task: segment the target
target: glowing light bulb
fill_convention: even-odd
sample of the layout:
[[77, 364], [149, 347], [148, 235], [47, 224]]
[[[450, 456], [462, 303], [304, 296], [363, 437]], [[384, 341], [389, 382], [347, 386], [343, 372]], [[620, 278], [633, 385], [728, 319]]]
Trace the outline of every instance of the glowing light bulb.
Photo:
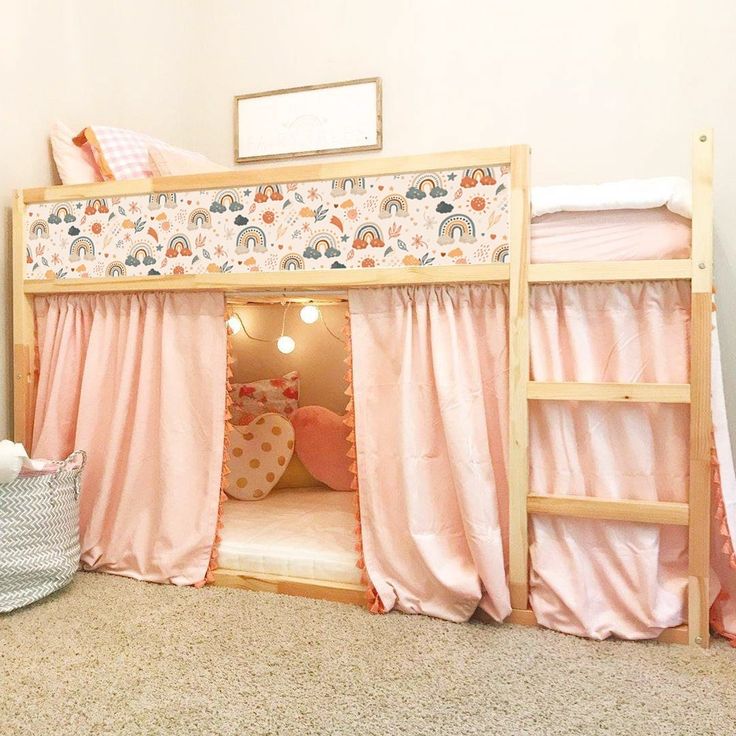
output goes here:
[[230, 330], [233, 335], [237, 334], [242, 328], [240, 321], [236, 315], [232, 315], [227, 321], [227, 324]]
[[286, 335], [282, 335], [277, 342], [277, 347], [279, 351], [285, 354], [291, 353], [295, 348], [295, 341], [291, 337]]
[[319, 318], [320, 314], [319, 309], [315, 306], [310, 304], [303, 307], [300, 312], [300, 316], [303, 322], [307, 324], [312, 324], [316, 322]]

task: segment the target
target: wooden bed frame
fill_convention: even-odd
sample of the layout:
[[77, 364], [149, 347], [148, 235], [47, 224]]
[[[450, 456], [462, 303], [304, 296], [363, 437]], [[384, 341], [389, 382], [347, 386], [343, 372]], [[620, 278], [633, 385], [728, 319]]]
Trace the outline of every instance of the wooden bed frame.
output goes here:
[[[689, 538], [688, 625], [666, 630], [659, 640], [709, 647], [709, 598], [711, 430], [710, 355], [713, 272], [712, 249], [712, 132], [707, 130], [695, 135], [693, 151], [693, 205], [691, 258], [678, 260], [530, 264], [530, 150], [525, 145], [390, 159], [374, 158], [366, 160], [95, 184], [27, 189], [15, 193], [13, 234], [14, 432], [16, 441], [31, 445], [36, 380], [33, 299], [36, 295], [83, 292], [184, 291], [203, 290], [287, 293], [377, 286], [467, 282], [508, 282], [510, 291], [509, 376], [510, 405], [509, 480], [510, 504], [509, 581], [513, 611], [508, 621], [528, 625], [536, 623], [528, 602], [528, 515], [533, 513], [573, 517], [688, 526]], [[254, 186], [264, 182], [307, 182], [344, 177], [407, 173], [493, 165], [509, 165], [511, 174], [509, 251], [510, 263], [395, 268], [195, 274], [113, 278], [27, 279], [25, 273], [27, 238], [24, 215], [28, 205], [55, 201]], [[529, 381], [529, 285], [534, 283], [639, 281], [685, 279], [692, 285], [690, 384], [549, 383]], [[690, 404], [690, 483], [687, 503], [599, 499], [587, 497], [529, 495], [528, 402], [548, 399], [632, 402], [662, 402]], [[364, 591], [359, 587], [219, 569], [215, 584], [361, 603]]]

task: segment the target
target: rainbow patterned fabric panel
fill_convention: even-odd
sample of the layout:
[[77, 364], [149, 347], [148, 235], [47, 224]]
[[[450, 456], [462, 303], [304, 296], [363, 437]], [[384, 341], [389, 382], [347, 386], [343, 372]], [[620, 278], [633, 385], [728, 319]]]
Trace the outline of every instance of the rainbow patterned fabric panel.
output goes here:
[[507, 165], [413, 174], [388, 175], [210, 190], [174, 192], [26, 205], [27, 235], [26, 279], [107, 277], [261, 271], [404, 267], [503, 262], [508, 258], [510, 180]]

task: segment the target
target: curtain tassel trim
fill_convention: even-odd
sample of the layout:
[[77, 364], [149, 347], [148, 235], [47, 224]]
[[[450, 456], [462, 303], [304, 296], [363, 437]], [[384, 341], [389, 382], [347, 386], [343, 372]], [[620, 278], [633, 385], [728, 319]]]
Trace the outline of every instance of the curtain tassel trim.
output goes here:
[[344, 379], [347, 387], [344, 393], [349, 397], [343, 421], [350, 431], [347, 437], [349, 445], [347, 456], [351, 461], [350, 466], [350, 471], [353, 477], [351, 483], [351, 489], [355, 491], [355, 550], [358, 554], [356, 565], [361, 571], [361, 580], [366, 589], [366, 595], [367, 607], [371, 613], [384, 613], [385, 609], [369, 577], [365, 566], [362, 537], [357, 460], [357, 454], [355, 442], [355, 424], [353, 394], [352, 358], [350, 315], [348, 311], [345, 317], [343, 332], [345, 339], [346, 358], [344, 362], [346, 367]]
[[[714, 436], [712, 432], [711, 437], [711, 486], [715, 508], [714, 514], [718, 529], [722, 539], [721, 551], [728, 557], [730, 567], [736, 570], [736, 554], [734, 550], [731, 534], [729, 529], [723, 496], [720, 475], [720, 466], [716, 449]], [[729, 641], [731, 647], [736, 648], [736, 634], [725, 631], [720, 605], [729, 599], [729, 595], [722, 589], [711, 607], [710, 614], [710, 623], [714, 630]]]

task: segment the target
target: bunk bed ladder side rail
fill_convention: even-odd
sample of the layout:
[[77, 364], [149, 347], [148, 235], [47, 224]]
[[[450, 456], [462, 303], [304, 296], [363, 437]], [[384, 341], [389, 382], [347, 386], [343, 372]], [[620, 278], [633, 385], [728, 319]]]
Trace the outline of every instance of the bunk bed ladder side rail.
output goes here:
[[711, 500], [711, 445], [712, 429], [711, 406], [711, 344], [713, 272], [713, 130], [705, 130], [696, 135], [693, 144], [693, 171], [692, 252], [690, 347], [690, 376], [691, 394], [690, 413], [689, 516], [688, 539], [689, 560], [688, 599], [688, 636], [690, 644], [707, 648], [709, 644], [709, 595]]
[[[710, 359], [712, 319], [713, 225], [712, 181], [713, 155], [712, 131], [703, 131], [695, 136], [693, 155], [692, 251], [690, 259], [634, 262], [529, 264], [528, 240], [524, 242], [518, 229], [512, 233], [511, 270], [510, 353], [510, 445], [509, 466], [510, 516], [510, 583], [513, 611], [508, 621], [527, 625], [535, 623], [534, 613], [528, 606], [528, 513], [651, 524], [679, 525], [688, 527], [688, 624], [667, 629], [658, 637], [660, 641], [684, 643], [705, 648], [709, 647], [709, 587], [711, 487], [711, 434]], [[629, 280], [652, 281], [664, 279], [690, 280], [691, 287], [690, 360], [689, 384], [536, 382], [529, 379], [529, 283], [579, 282], [600, 283]], [[528, 400], [647, 402], [690, 404], [688, 502], [643, 501], [560, 495], [526, 495], [529, 477], [528, 456]], [[525, 219], [513, 210], [512, 229]]]
[[12, 215], [12, 268], [13, 290], [12, 322], [13, 344], [13, 436], [15, 441], [23, 443], [27, 451], [31, 453], [31, 448], [35, 399], [35, 333], [32, 297], [24, 292], [24, 278], [26, 255], [26, 233], [24, 223], [25, 202], [22, 190], [17, 190], [14, 195]]
[[508, 483], [509, 487], [509, 581], [511, 604], [514, 613], [528, 610], [528, 518], [527, 501], [529, 489], [529, 464], [528, 389], [530, 369], [529, 344], [529, 296], [528, 275], [530, 260], [530, 229], [531, 211], [529, 187], [530, 175], [530, 150], [528, 146], [511, 146], [510, 242], [509, 327], [509, 453]]

